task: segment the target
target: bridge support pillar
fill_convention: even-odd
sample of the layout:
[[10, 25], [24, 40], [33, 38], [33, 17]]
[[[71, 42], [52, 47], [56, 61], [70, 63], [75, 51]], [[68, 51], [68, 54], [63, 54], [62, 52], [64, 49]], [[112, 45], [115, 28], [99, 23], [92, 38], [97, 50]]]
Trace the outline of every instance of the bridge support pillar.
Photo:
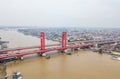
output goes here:
[[[43, 32], [41, 32], [40, 37], [40, 50], [43, 51], [45, 50], [45, 33]], [[44, 52], [40, 53], [38, 53], [39, 57], [40, 55], [41, 57]]]
[[66, 49], [67, 41], [67, 33], [66, 32], [62, 32], [62, 46], [63, 50], [61, 50], [58, 52], [65, 53], [64, 49], [65, 50]]
[[79, 49], [77, 48], [73, 48], [73, 50], [77, 51]]
[[41, 50], [45, 50], [45, 36], [44, 32], [41, 32], [40, 39]]
[[65, 53], [65, 51], [63, 50], [59, 50], [60, 53]]
[[67, 55], [71, 55], [72, 54], [72, 50], [71, 49], [67, 49], [64, 51]]
[[62, 48], [66, 49], [67, 41], [67, 34], [68, 33], [64, 32], [62, 34]]
[[72, 50], [68, 49], [64, 50], [59, 50], [59, 53], [66, 53], [67, 55], [71, 55], [72, 54]]

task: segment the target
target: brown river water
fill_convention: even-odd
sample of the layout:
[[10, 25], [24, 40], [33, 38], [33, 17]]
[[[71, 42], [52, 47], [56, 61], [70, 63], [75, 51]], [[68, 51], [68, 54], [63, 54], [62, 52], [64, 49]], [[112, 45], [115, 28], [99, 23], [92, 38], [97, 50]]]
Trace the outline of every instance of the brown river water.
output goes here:
[[[23, 79], [120, 79], [120, 61], [116, 60], [112, 60], [110, 55], [104, 54], [99, 54], [91, 51], [85, 50], [82, 50], [74, 52], [73, 51], [72, 55], [60, 54], [52, 56], [50, 59], [46, 59], [43, 57], [37, 57], [29, 59], [23, 60], [25, 61], [20, 61], [9, 63], [7, 65], [7, 75], [11, 75], [12, 73], [16, 71], [20, 71], [22, 73], [23, 77]], [[39, 45], [39, 39], [35, 37], [30, 36], [26, 36], [13, 30], [9, 31], [4, 31], [0, 30], [0, 37], [1, 37], [5, 40], [9, 40], [10, 42], [9, 47], [13, 48], [15, 47], [30, 46], [35, 45]], [[47, 41], [47, 44], [52, 44], [56, 42], [54, 42], [49, 40], [45, 40]]]

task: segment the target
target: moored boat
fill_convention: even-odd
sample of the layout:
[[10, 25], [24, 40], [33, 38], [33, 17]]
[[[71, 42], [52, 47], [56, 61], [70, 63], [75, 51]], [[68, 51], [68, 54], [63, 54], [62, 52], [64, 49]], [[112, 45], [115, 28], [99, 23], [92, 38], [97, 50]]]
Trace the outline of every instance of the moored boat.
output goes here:
[[112, 59], [116, 60], [120, 60], [120, 57], [118, 56], [112, 56]]

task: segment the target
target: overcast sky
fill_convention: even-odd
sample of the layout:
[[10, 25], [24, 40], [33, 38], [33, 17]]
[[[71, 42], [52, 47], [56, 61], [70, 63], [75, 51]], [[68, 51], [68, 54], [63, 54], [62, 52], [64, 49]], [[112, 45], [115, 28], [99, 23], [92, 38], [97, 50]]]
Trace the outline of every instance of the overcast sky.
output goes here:
[[0, 0], [0, 25], [15, 26], [82, 26], [89, 26], [89, 27], [93, 26], [112, 27], [120, 27], [120, 0]]

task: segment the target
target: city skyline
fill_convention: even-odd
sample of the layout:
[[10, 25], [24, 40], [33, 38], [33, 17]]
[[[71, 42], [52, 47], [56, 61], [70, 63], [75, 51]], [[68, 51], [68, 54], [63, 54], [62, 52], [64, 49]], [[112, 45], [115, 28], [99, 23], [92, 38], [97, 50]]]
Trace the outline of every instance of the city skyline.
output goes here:
[[119, 24], [120, 18], [120, 9], [119, 11], [120, 5], [119, 6], [120, 2], [119, 0], [47, 0], [43, 1], [37, 0], [0, 0], [0, 12], [1, 10], [0, 17], [0, 26], [32, 26], [43, 27], [41, 26], [50, 27], [58, 27], [63, 26], [71, 27], [75, 26], [76, 27], [116, 27], [120, 27], [120, 22]]

